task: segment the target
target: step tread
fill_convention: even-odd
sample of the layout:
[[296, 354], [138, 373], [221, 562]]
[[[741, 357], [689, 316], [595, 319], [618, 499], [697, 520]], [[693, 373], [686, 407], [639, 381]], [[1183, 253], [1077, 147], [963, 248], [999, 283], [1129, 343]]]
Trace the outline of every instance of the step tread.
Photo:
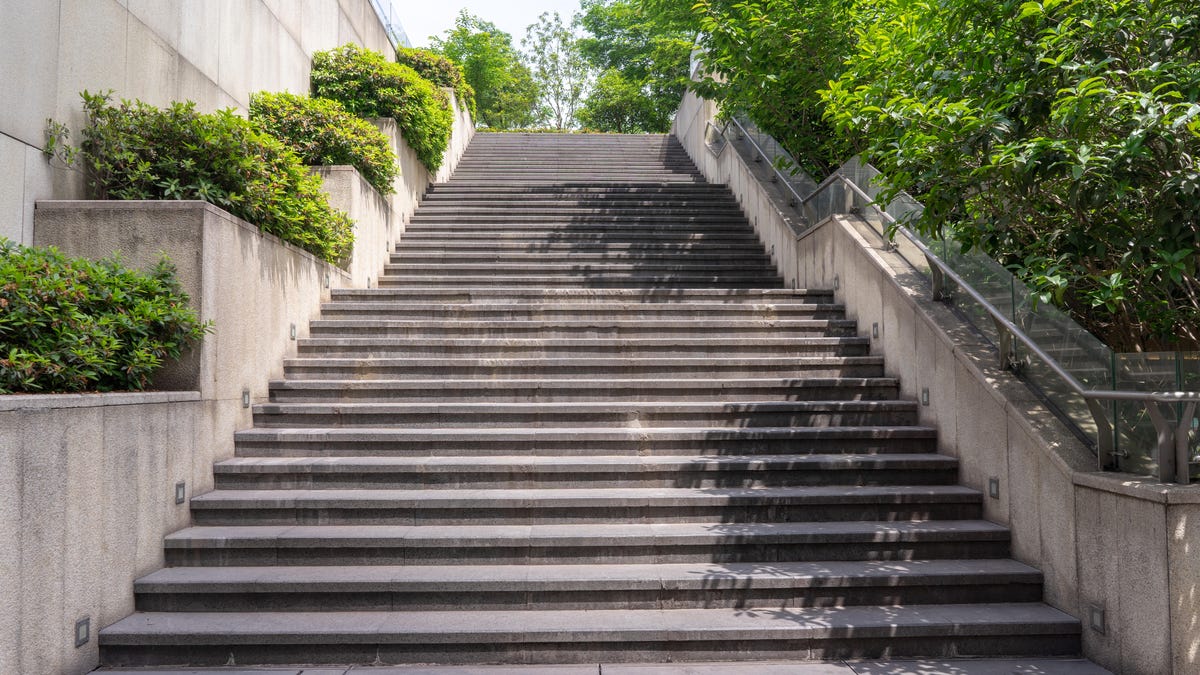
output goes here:
[[455, 473], [513, 472], [569, 473], [690, 471], [859, 469], [950, 468], [958, 466], [957, 458], [928, 452], [890, 455], [845, 454], [713, 456], [531, 456], [527, 455], [422, 457], [235, 457], [216, 463], [214, 467], [216, 474], [295, 473], [352, 473], [410, 471], [438, 474]]
[[511, 547], [587, 545], [591, 546], [704, 545], [725, 542], [771, 544], [787, 543], [854, 542], [862, 543], [952, 541], [1009, 541], [1010, 533], [1006, 527], [984, 520], [899, 522], [867, 521], [827, 521], [780, 523], [613, 523], [526, 525], [258, 525], [192, 526], [166, 536], [163, 543], [166, 549], [301, 548], [354, 546], [360, 548], [387, 546], [418, 547], [504, 546]]
[[191, 498], [191, 509], [196, 510], [259, 508], [511, 508], [686, 506], [793, 504], [824, 505], [851, 504], [978, 503], [983, 493], [970, 488], [954, 485], [933, 486], [837, 486], [706, 488], [620, 487], [590, 488], [489, 488], [387, 489], [365, 488], [343, 489], [219, 489]]
[[98, 639], [105, 645], [162, 644], [185, 638], [190, 644], [256, 643], [305, 644], [327, 640], [356, 643], [405, 643], [483, 641], [501, 642], [662, 641], [747, 640], [994, 635], [1074, 635], [1080, 632], [1079, 620], [1040, 602], [1012, 604], [943, 605], [753, 610], [705, 609], [649, 610], [523, 610], [517, 623], [510, 611], [357, 612], [137, 613], [102, 630]]
[[237, 438], [298, 439], [374, 440], [405, 439], [434, 440], [466, 440], [483, 439], [520, 441], [633, 439], [640, 440], [697, 438], [702, 439], [777, 438], [814, 439], [890, 439], [905, 438], [928, 439], [936, 438], [936, 428], [917, 425], [874, 426], [800, 427], [756, 427], [752, 428], [687, 426], [683, 427], [614, 428], [592, 427], [518, 427], [432, 428], [412, 429], [381, 427], [334, 428], [278, 427], [253, 428], [236, 432]]
[[1043, 575], [1036, 569], [1011, 559], [951, 559], [908, 561], [832, 561], [810, 562], [554, 565], [359, 566], [229, 567], [180, 567], [160, 569], [135, 581], [136, 593], [197, 592], [267, 592], [272, 591], [319, 592], [364, 590], [383, 591], [421, 591], [520, 590], [666, 588], [777, 588], [944, 585], [966, 585], [987, 582], [1040, 583]]
[[481, 389], [530, 388], [544, 389], [591, 390], [610, 388], [666, 389], [687, 388], [712, 389], [762, 387], [817, 388], [842, 387], [854, 389], [861, 388], [895, 387], [899, 385], [899, 379], [886, 377], [868, 378], [840, 377], [816, 378], [717, 378], [705, 373], [698, 373], [694, 378], [484, 378], [394, 379], [347, 380], [343, 379], [306, 380], [301, 379], [271, 380], [268, 387], [273, 390], [371, 390], [375, 389], [404, 390], [414, 389], [420, 390], [455, 389], [470, 387]]

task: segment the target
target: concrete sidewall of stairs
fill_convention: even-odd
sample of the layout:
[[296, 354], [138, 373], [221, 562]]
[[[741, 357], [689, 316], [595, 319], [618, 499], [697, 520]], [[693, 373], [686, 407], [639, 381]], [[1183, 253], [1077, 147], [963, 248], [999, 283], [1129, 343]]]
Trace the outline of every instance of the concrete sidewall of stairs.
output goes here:
[[[922, 422], [938, 427], [941, 451], [959, 457], [962, 484], [986, 491], [989, 478], [999, 479], [1000, 498], [985, 500], [985, 517], [1012, 528], [1014, 558], [1043, 570], [1047, 603], [1082, 619], [1085, 655], [1115, 672], [1140, 674], [1196, 672], [1200, 667], [1200, 605], [1194, 601], [1200, 584], [1200, 558], [1193, 549], [1200, 536], [1200, 489], [1163, 485], [1134, 476], [1096, 472], [1095, 458], [1019, 379], [997, 367], [995, 351], [943, 304], [930, 301], [927, 283], [898, 255], [887, 251], [877, 234], [856, 217], [834, 217], [806, 231], [779, 186], [770, 182], [765, 166], [746, 161], [732, 144], [715, 156], [705, 144], [705, 127], [716, 118], [715, 104], [687, 93], [672, 129], [709, 182], [729, 184], [788, 283], [803, 288], [838, 287], [836, 294], [865, 337], [872, 337], [872, 353], [884, 356], [888, 375], [899, 378], [903, 398], [919, 400], [924, 390], [929, 391], [929, 405], [920, 409]], [[1103, 632], [1091, 627], [1096, 611], [1103, 611]]]
[[[332, 204], [355, 219], [356, 246], [346, 270], [335, 267], [205, 202], [42, 201], [37, 204], [33, 243], [57, 246], [71, 256], [106, 257], [117, 251], [128, 264], [145, 268], [166, 252], [178, 267], [181, 283], [203, 320], [214, 322], [214, 332], [180, 362], [164, 370], [155, 385], [164, 393], [0, 397], [0, 588], [11, 589], [0, 609], [0, 673], [82, 673], [98, 665], [97, 630], [133, 612], [132, 580], [163, 565], [162, 537], [189, 524], [188, 504], [175, 504], [175, 484], [185, 481], [187, 498], [213, 489], [212, 463], [233, 456], [233, 432], [252, 425], [250, 409], [242, 406], [242, 390], [249, 390], [252, 402], [266, 401], [269, 379], [281, 377], [283, 359], [295, 354], [296, 339], [303, 339], [332, 289], [372, 286], [432, 178], [389, 120], [378, 122], [396, 148], [403, 173], [392, 196], [381, 197], [353, 167], [318, 167]], [[454, 139], [444, 158], [444, 171], [452, 171], [474, 131], [468, 115], [456, 108]], [[92, 638], [82, 647], [75, 647], [75, 623], [88, 618]]]

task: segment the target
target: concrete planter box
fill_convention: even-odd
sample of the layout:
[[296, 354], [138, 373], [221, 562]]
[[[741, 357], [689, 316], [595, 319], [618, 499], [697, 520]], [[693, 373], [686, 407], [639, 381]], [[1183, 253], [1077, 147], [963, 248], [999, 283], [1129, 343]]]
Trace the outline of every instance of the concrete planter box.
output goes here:
[[687, 93], [672, 130], [710, 182], [730, 185], [787, 283], [802, 288], [834, 288], [864, 337], [872, 337], [872, 352], [886, 357], [887, 375], [899, 378], [903, 398], [920, 401], [922, 390], [929, 390], [929, 405], [920, 407], [922, 423], [938, 427], [941, 451], [960, 459], [960, 481], [986, 493], [989, 478], [999, 479], [999, 497], [984, 499], [986, 518], [1012, 528], [1013, 557], [1044, 572], [1046, 602], [1082, 620], [1085, 655], [1114, 672], [1149, 675], [1200, 672], [1200, 555], [1200, 486], [1161, 485], [1139, 476], [1097, 472], [1096, 458], [1013, 374], [998, 368], [996, 353], [946, 306], [931, 300], [927, 283], [859, 218], [837, 216], [804, 231], [780, 186], [771, 183], [763, 166], [745, 162], [732, 146], [715, 155], [704, 144], [705, 125], [715, 118], [716, 105]]

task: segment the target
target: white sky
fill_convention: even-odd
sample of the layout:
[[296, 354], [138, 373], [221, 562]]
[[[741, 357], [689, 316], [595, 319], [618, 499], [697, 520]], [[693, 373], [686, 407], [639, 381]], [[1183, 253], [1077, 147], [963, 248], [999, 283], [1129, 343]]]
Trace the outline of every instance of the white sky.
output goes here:
[[455, 20], [461, 9], [466, 8], [470, 13], [494, 24], [512, 36], [514, 46], [519, 48], [527, 26], [534, 23], [542, 12], [559, 12], [566, 22], [579, 8], [579, 0], [508, 0], [504, 2], [476, 0], [467, 2], [438, 0], [393, 0], [393, 4], [412, 45], [416, 47], [427, 47], [431, 35], [440, 36], [454, 25]]

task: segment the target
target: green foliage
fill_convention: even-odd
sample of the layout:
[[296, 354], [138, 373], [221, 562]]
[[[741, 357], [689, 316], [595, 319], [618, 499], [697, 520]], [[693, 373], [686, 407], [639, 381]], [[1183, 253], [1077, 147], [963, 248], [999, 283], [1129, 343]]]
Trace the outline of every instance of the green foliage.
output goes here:
[[494, 24], [482, 20], [462, 10], [456, 20], [455, 28], [447, 30], [443, 38], [432, 37], [432, 49], [462, 66], [466, 82], [474, 89], [478, 112], [476, 120], [490, 128], [501, 130], [533, 126], [542, 121], [539, 103], [540, 93], [529, 69], [522, 63], [520, 55], [513, 46], [511, 36], [499, 30]]
[[929, 233], [945, 228], [969, 246], [975, 246], [1006, 263], [1046, 299], [1065, 305], [1089, 329], [1119, 351], [1200, 345], [1200, 279], [1197, 262], [1200, 245], [1200, 173], [1193, 162], [1200, 150], [1200, 19], [1193, 3], [1180, 0], [1048, 0], [1044, 2], [956, 0], [935, 3], [889, 0], [879, 3], [881, 20], [863, 24], [856, 52], [825, 94], [835, 130], [865, 148], [894, 188], [916, 193], [928, 208], [919, 226]]
[[452, 133], [453, 115], [447, 95], [409, 67], [386, 60], [382, 54], [350, 44], [314, 54], [311, 78], [313, 96], [336, 100], [352, 113], [364, 117], [386, 117], [395, 119], [407, 144], [415, 151], [419, 160], [433, 173], [440, 167]]
[[542, 94], [542, 103], [557, 128], [562, 129], [574, 126], [576, 113], [587, 89], [588, 81], [588, 69], [580, 51], [579, 42], [572, 30], [564, 24], [559, 13], [543, 12], [537, 23], [528, 27], [526, 38], [522, 41], [536, 82]]
[[154, 372], [168, 359], [178, 358], [185, 347], [200, 340], [209, 327], [200, 323], [175, 278], [173, 266], [165, 258], [148, 274], [123, 268], [116, 258], [97, 262], [66, 258], [55, 249], [27, 248], [0, 238], [0, 394], [18, 392], [53, 392], [139, 390], [147, 387]]
[[[669, 130], [690, 76], [688, 69], [696, 28], [694, 19], [688, 12], [644, 12], [636, 0], [583, 0], [579, 23], [585, 33], [578, 41], [581, 54], [590, 67], [602, 73], [578, 114], [582, 124], [608, 131], [633, 131], [664, 133]], [[643, 101], [636, 105], [628, 98], [635, 90]]]
[[412, 68], [424, 78], [439, 87], [452, 89], [455, 93], [459, 104], [469, 111], [472, 119], [477, 119], [477, 108], [474, 89], [467, 83], [462, 67], [449, 58], [428, 50], [413, 48], [398, 47], [397, 52], [397, 61]]
[[641, 133], [659, 130], [647, 128], [646, 123], [654, 118], [653, 101], [645, 96], [641, 87], [625, 79], [621, 72], [611, 68], [598, 78], [592, 91], [577, 114], [578, 121], [585, 127], [602, 131], [608, 131], [620, 133]]
[[199, 114], [192, 103], [175, 103], [163, 110], [135, 100], [111, 104], [108, 94], [94, 95], [83, 92], [84, 108], [90, 123], [82, 133], [81, 155], [92, 192], [99, 198], [130, 200], [203, 200], [216, 205], [249, 222], [328, 261], [338, 263], [348, 256], [353, 240], [352, 224], [346, 215], [330, 208], [318, 177], [311, 175], [293, 152], [277, 140], [255, 128], [252, 123], [227, 109], [211, 114]]
[[[727, 111], [743, 111], [764, 131], [772, 135], [794, 154], [803, 169], [816, 177], [827, 175], [849, 156], [850, 149], [824, 118], [825, 106], [819, 92], [841, 72], [842, 60], [854, 51], [854, 28], [859, 20], [859, 6], [872, 0], [751, 0], [698, 0], [693, 7], [697, 29], [702, 31], [703, 64], [708, 74], [717, 76], [694, 83], [694, 89], [700, 95], [720, 102]], [[673, 0], [637, 0], [653, 12], [677, 12]]]
[[303, 163], [310, 165], [352, 164], [380, 194], [388, 195], [394, 191], [393, 183], [399, 172], [396, 158], [385, 135], [369, 122], [351, 114], [339, 102], [284, 93], [261, 92], [252, 95], [249, 113], [251, 121], [292, 149]]

